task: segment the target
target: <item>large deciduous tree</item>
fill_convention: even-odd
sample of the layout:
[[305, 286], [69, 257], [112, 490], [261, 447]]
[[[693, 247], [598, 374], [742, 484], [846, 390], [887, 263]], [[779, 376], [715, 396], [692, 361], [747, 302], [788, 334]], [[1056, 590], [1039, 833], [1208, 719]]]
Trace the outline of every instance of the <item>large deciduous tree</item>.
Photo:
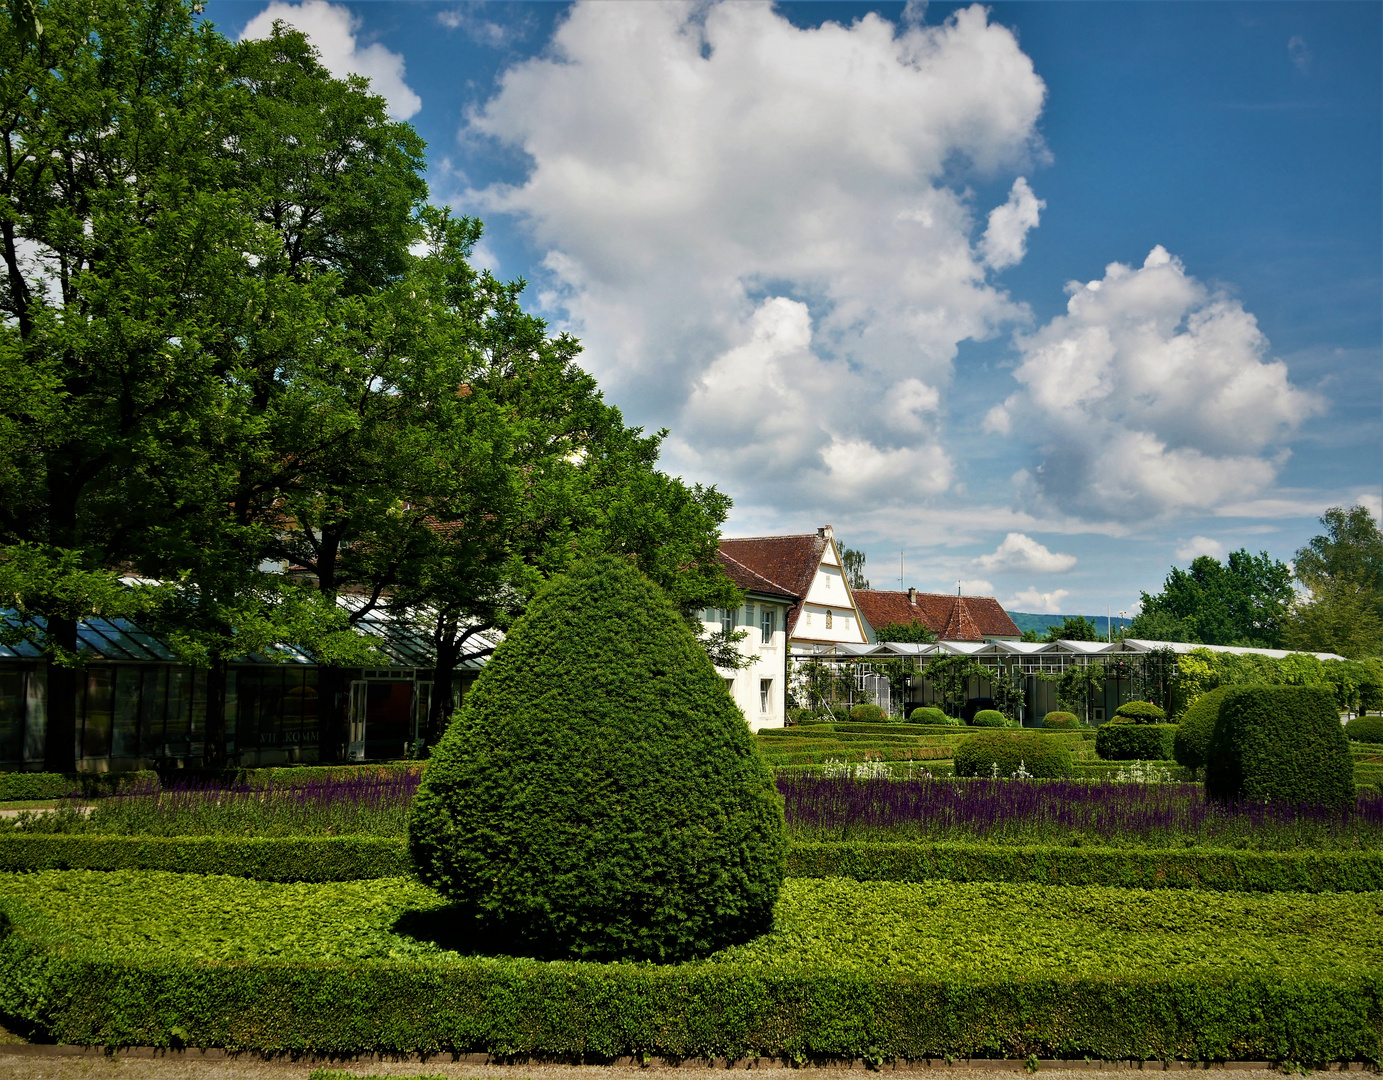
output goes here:
[[1160, 613], [1178, 620], [1199, 643], [1274, 648], [1282, 646], [1283, 624], [1294, 595], [1290, 568], [1263, 552], [1255, 556], [1243, 549], [1230, 553], [1225, 564], [1210, 556], [1198, 556], [1186, 571], [1174, 566], [1165, 581], [1163, 591], [1157, 595], [1141, 594], [1143, 614]]
[[1383, 535], [1369, 510], [1360, 504], [1351, 508], [1333, 507], [1320, 519], [1326, 533], [1316, 536], [1297, 552], [1294, 561], [1296, 577], [1311, 593], [1295, 602], [1285, 625], [1285, 639], [1290, 647], [1311, 651], [1329, 651], [1355, 660], [1383, 654]]

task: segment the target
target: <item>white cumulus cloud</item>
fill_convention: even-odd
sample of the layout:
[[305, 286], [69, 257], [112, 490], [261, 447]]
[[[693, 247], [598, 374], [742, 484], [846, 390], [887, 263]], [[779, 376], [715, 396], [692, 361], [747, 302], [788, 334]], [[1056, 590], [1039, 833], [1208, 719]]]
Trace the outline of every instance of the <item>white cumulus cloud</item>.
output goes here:
[[1176, 559], [1184, 561], [1188, 561], [1202, 555], [1208, 555], [1219, 560], [1224, 560], [1226, 553], [1226, 548], [1221, 542], [1208, 537], [1197, 535], [1179, 546], [1175, 551]]
[[993, 596], [995, 591], [992, 583], [984, 579], [963, 579], [957, 582], [962, 594], [974, 596]]
[[1038, 614], [1061, 614], [1062, 600], [1070, 594], [1068, 590], [1060, 589], [1049, 592], [1042, 592], [1031, 586], [1027, 589], [1014, 593], [1003, 605], [1006, 609], [1023, 611]]
[[1007, 202], [991, 211], [981, 245], [986, 262], [995, 269], [1001, 269], [1018, 264], [1026, 254], [1027, 233], [1039, 224], [1040, 213], [1046, 206], [1045, 201], [1036, 198], [1025, 177], [1020, 176], [1014, 182]]
[[361, 21], [348, 8], [321, 0], [304, 0], [297, 4], [275, 0], [248, 23], [240, 34], [241, 40], [266, 38], [270, 36], [274, 22], [280, 20], [305, 34], [319, 51], [322, 64], [338, 79], [355, 73], [370, 80], [372, 91], [385, 99], [390, 115], [401, 120], [408, 120], [421, 109], [421, 98], [405, 83], [405, 65], [403, 57], [378, 43], [362, 45], [356, 36]]
[[1046, 89], [1012, 34], [977, 4], [934, 26], [865, 14], [848, 26], [795, 27], [767, 3], [624, 3], [575, 4], [544, 53], [506, 70], [496, 94], [469, 119], [467, 137], [488, 136], [523, 152], [532, 164], [523, 182], [469, 193], [470, 209], [514, 215], [546, 255], [542, 302], [586, 344], [583, 362], [634, 418], [673, 427], [670, 463], [765, 504], [786, 506], [810, 493], [830, 506], [863, 499], [899, 501], [948, 489], [956, 471], [944, 447], [945, 399], [959, 342], [991, 336], [1024, 311], [987, 278], [993, 268], [1016, 261], [1040, 204], [1025, 180], [1015, 185], [996, 218], [972, 203], [971, 180], [1015, 177], [1045, 156], [1036, 128]]
[[1289, 453], [1287, 441], [1303, 420], [1324, 410], [1321, 397], [1291, 384], [1285, 362], [1268, 358], [1268, 344], [1255, 319], [1238, 301], [1208, 289], [1188, 273], [1182, 263], [1157, 246], [1138, 269], [1112, 262], [1101, 280], [1070, 284], [1067, 312], [1019, 342], [1023, 360], [1014, 375], [1024, 389], [1006, 402], [1006, 414], [1025, 417], [1031, 436], [1043, 447], [1044, 459], [1032, 475], [1039, 490], [1064, 510], [1133, 519], [1204, 509], [1252, 497], [1271, 485]]
[[1009, 532], [993, 553], [975, 558], [975, 565], [985, 570], [1026, 570], [1042, 573], [1062, 572], [1071, 569], [1078, 561], [1074, 555], [1053, 552], [1039, 542], [1022, 533]]

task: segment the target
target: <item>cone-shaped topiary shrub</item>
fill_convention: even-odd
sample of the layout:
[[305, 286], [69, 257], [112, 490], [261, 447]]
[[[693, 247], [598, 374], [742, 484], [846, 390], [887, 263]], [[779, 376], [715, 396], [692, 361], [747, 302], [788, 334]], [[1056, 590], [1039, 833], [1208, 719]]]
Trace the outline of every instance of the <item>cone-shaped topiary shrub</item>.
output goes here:
[[420, 878], [454, 901], [458, 937], [480, 949], [555, 958], [683, 960], [767, 931], [786, 867], [787, 842], [782, 805], [771, 772], [754, 746], [747, 724], [687, 624], [661, 590], [624, 561], [608, 555], [582, 564], [550, 582], [488, 662], [469, 697], [429, 759], [409, 820], [410, 850]]
[[954, 753], [956, 776], [991, 776], [996, 762], [1000, 776], [1012, 777], [1021, 765], [1030, 776], [1048, 778], [1069, 777], [1073, 770], [1072, 757], [1066, 747], [1056, 738], [1035, 732], [1013, 731], [985, 731], [967, 737], [958, 744]]
[[1008, 718], [1001, 712], [997, 710], [978, 710], [971, 721], [971, 726], [979, 727], [998, 728], [1009, 726]]
[[1081, 721], [1075, 714], [1064, 711], [1052, 711], [1045, 714], [1041, 726], [1046, 729], [1065, 730], [1078, 730], [1084, 726]]
[[1174, 759], [1181, 765], [1196, 771], [1205, 765], [1207, 751], [1222, 701], [1232, 687], [1227, 685], [1203, 693], [1192, 702], [1180, 720], [1173, 744]]
[[876, 722], [888, 719], [888, 714], [882, 707], [872, 703], [865, 703], [853, 707], [849, 715], [851, 721], [862, 722]]
[[1152, 703], [1145, 701], [1128, 701], [1119, 706], [1116, 710], [1111, 722], [1116, 723], [1133, 723], [1144, 724], [1163, 723], [1166, 718], [1164, 710]]
[[948, 716], [942, 709], [935, 707], [920, 707], [913, 710], [909, 718], [912, 723], [952, 726], [963, 726], [959, 718]]
[[1312, 804], [1342, 810], [1353, 807], [1355, 800], [1355, 784], [1348, 740], [1339, 720], [1339, 709], [1332, 688], [1316, 686], [1233, 686], [1222, 701], [1206, 754], [1206, 796], [1223, 802], [1241, 799]]

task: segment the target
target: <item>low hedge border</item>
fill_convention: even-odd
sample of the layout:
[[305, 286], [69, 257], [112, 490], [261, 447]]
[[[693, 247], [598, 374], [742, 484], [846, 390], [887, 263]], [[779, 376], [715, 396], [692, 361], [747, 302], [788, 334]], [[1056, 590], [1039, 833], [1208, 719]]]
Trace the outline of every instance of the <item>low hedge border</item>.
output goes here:
[[[848, 877], [856, 880], [1002, 882], [1262, 892], [1348, 892], [1383, 890], [1383, 852], [1264, 852], [1211, 849], [1126, 849], [936, 843], [792, 843], [787, 872], [794, 877]], [[46, 834], [0, 837], [0, 871], [79, 870], [162, 870], [185, 873], [222, 874], [268, 881], [330, 882], [408, 875], [412, 870], [404, 840], [371, 837], [207, 837], [169, 838]]]
[[92, 773], [0, 772], [0, 801], [19, 801], [68, 798], [77, 796], [98, 797], [135, 785], [158, 785], [158, 773], [150, 769], [116, 773]]
[[1268, 852], [1213, 849], [1114, 849], [1110, 848], [957, 844], [794, 842], [789, 853], [789, 877], [846, 877], [858, 880], [917, 881], [939, 879], [961, 882], [1000, 882], [1152, 888], [1193, 888], [1211, 891], [1280, 892], [1365, 892], [1383, 889], [1383, 852]]
[[863, 1058], [867, 1063], [934, 1058], [1080, 1057], [1144, 1061], [1248, 1059], [1312, 1063], [1383, 1059], [1383, 988], [1371, 968], [1347, 979], [1307, 979], [1234, 972], [1136, 979], [1065, 976], [946, 980], [841, 970], [719, 964], [658, 965], [562, 963], [488, 957], [313, 963], [265, 960], [212, 964], [177, 958], [137, 960], [67, 950], [18, 905], [9, 904], [15, 922], [0, 928], [0, 1012], [60, 1044], [94, 1046], [215, 1047], [266, 1052], [347, 1054], [470, 1053], [594, 1062], [635, 1054], [684, 1060], [777, 1057], [799, 1062]]
[[405, 839], [362, 836], [318, 837], [245, 837], [233, 836], [153, 837], [81, 834], [0, 834], [0, 871], [77, 870], [162, 870], [181, 873], [222, 874], [268, 881], [328, 882], [408, 875], [412, 872]]
[[1095, 733], [1095, 748], [1100, 758], [1111, 761], [1156, 760], [1169, 760], [1174, 758], [1174, 741], [1178, 726], [1174, 724], [1156, 723], [1130, 723], [1110, 722], [1099, 727]]

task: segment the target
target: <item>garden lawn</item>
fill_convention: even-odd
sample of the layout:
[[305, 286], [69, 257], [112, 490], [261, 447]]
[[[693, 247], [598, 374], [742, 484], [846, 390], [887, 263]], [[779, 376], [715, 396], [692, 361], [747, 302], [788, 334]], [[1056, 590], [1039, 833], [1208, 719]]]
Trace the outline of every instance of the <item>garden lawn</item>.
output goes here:
[[[1041, 975], [1122, 977], [1229, 971], [1322, 977], [1364, 972], [1383, 977], [1383, 937], [1378, 932], [1383, 893], [1258, 895], [1038, 885], [871, 882], [833, 879], [788, 879], [778, 904], [773, 931], [755, 941], [723, 950], [700, 963], [913, 974], [969, 981]], [[439, 895], [409, 879], [398, 878], [324, 884], [258, 882], [240, 878], [147, 872], [50, 871], [0, 875], [0, 900], [18, 924], [38, 918], [43, 935], [67, 952], [177, 958], [210, 963], [268, 958], [310, 962], [348, 960], [441, 958], [458, 954], [393, 929], [401, 915], [444, 908]]]

